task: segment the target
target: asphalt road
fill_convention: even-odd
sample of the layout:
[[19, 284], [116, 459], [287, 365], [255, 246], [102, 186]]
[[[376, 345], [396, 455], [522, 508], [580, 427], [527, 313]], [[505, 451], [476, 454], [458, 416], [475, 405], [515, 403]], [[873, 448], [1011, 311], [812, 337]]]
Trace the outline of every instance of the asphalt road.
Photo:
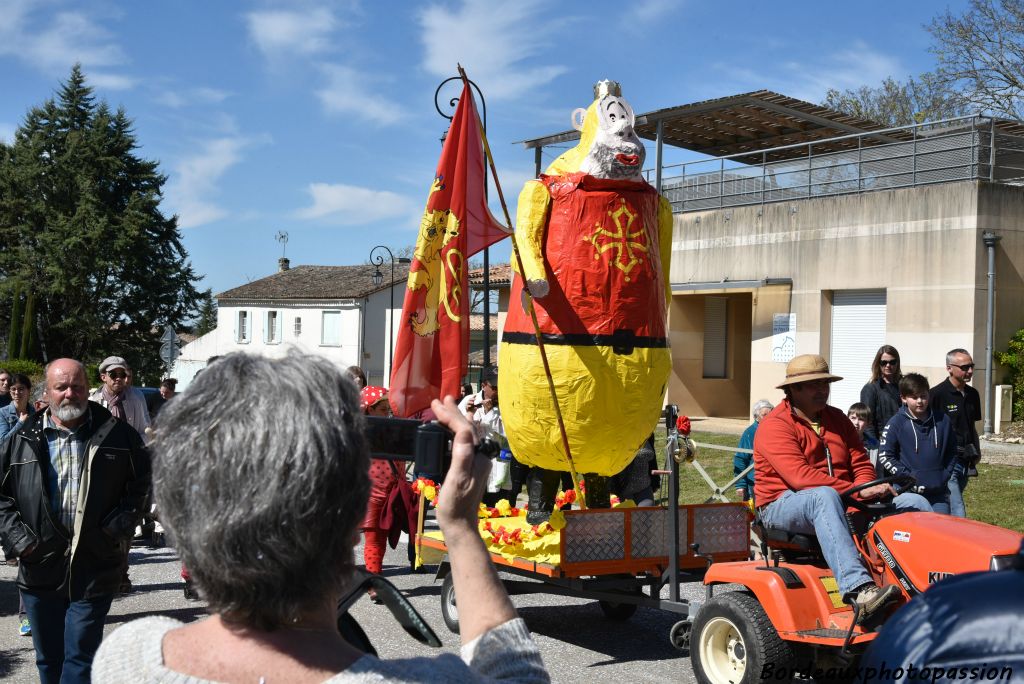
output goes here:
[[[595, 601], [540, 594], [513, 596], [514, 602], [533, 633], [555, 682], [695, 682], [688, 657], [671, 646], [667, 634], [678, 618], [671, 612], [641, 608], [626, 622], [615, 622], [605, 617]], [[135, 592], [116, 598], [107, 621], [107, 633], [136, 618], [156, 614], [167, 615], [183, 621], [193, 621], [205, 615], [205, 603], [184, 599], [177, 557], [172, 548], [149, 549], [138, 540], [132, 550], [130, 575], [135, 586]], [[18, 596], [14, 582], [18, 568], [0, 564], [0, 681], [20, 683], [38, 682], [31, 639], [17, 635]], [[395, 549], [387, 552], [384, 575], [399, 587], [440, 637], [444, 649], [457, 653], [459, 638], [446, 629], [440, 613], [440, 582], [435, 582], [433, 574], [410, 574], [404, 544]], [[423, 646], [405, 634], [386, 608], [361, 598], [351, 610], [383, 658], [437, 654], [439, 650]], [[683, 585], [683, 591], [692, 599], [703, 595], [699, 585]]]

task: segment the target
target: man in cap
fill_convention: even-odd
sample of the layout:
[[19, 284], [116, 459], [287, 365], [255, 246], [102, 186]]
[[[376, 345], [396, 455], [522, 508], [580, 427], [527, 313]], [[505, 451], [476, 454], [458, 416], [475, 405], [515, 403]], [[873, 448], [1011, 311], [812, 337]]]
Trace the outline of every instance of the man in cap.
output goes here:
[[84, 366], [74, 359], [56, 359], [45, 368], [47, 408], [32, 414], [18, 431], [0, 444], [0, 543], [7, 558], [20, 558], [18, 582], [30, 620], [40, 680], [45, 684], [89, 681], [92, 660], [102, 638], [105, 619], [121, 578], [120, 544], [130, 540], [147, 500], [150, 481], [150, 457], [138, 433], [98, 404], [87, 401], [88, 386]]
[[124, 358], [117, 356], [109, 356], [102, 361], [99, 367], [100, 377], [103, 383], [101, 387], [90, 394], [89, 400], [100, 404], [109, 410], [114, 417], [123, 420], [136, 429], [143, 439], [147, 439], [146, 432], [150, 425], [150, 418], [144, 395], [140, 390], [130, 385], [131, 370]]
[[[147, 431], [150, 425], [150, 418], [145, 397], [139, 389], [130, 385], [131, 369], [124, 358], [117, 356], [109, 356], [102, 361], [99, 367], [100, 377], [104, 384], [89, 395], [89, 400], [107, 408], [114, 417], [127, 423], [136, 430], [144, 441], [148, 441]], [[133, 587], [129, 577], [129, 563], [128, 559], [131, 543], [131, 538], [122, 541], [123, 571], [119, 590], [122, 594], [131, 592]], [[152, 529], [149, 521], [145, 521], [146, 530]]]
[[[777, 387], [785, 392], [785, 399], [762, 420], [754, 440], [755, 498], [761, 520], [766, 527], [816, 535], [824, 557], [845, 597], [859, 604], [859, 617], [862, 621], [898, 597], [901, 591], [895, 586], [878, 587], [864, 565], [848, 530], [840, 492], [876, 479], [875, 470], [851, 422], [844, 412], [827, 404], [831, 383], [843, 379], [830, 373], [827, 362], [820, 355], [799, 355], [788, 363], [785, 380]], [[892, 495], [895, 507], [901, 511], [932, 511], [925, 497], [911, 493], [897, 494], [890, 484], [880, 484], [863, 490], [857, 497], [863, 500]]]

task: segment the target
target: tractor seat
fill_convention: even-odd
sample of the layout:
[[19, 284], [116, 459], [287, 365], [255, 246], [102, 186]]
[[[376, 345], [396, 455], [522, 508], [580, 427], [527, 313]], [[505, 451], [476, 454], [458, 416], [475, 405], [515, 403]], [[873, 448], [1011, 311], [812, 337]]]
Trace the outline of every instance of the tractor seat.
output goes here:
[[765, 527], [759, 517], [752, 522], [752, 530], [769, 548], [778, 549], [785, 549], [805, 551], [820, 554], [821, 550], [816, 536], [792, 532], [785, 530]]

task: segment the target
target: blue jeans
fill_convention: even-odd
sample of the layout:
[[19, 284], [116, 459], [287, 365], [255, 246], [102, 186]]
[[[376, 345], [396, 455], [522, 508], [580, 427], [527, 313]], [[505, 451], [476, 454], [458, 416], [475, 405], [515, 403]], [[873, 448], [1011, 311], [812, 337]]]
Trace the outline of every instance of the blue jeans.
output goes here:
[[967, 486], [968, 480], [966, 468], [962, 462], [958, 461], [954, 466], [953, 472], [948, 483], [950, 511], [951, 515], [962, 518], [966, 518], [966, 511], [963, 496], [963, 492]]
[[[862, 562], [847, 526], [844, 507], [837, 491], [830, 487], [817, 487], [796, 492], [788, 491], [759, 511], [762, 522], [769, 528], [786, 530], [794, 533], [815, 535], [827, 564], [833, 572], [840, 590], [845, 595], [868, 583], [875, 584], [873, 579]], [[894, 498], [893, 503], [898, 511], [931, 511], [932, 507], [925, 498], [918, 494], [904, 493]]]
[[70, 601], [65, 593], [21, 591], [32, 628], [32, 637], [35, 650], [37, 667], [42, 684], [89, 684], [92, 662], [102, 640], [105, 620], [111, 606], [113, 595]]

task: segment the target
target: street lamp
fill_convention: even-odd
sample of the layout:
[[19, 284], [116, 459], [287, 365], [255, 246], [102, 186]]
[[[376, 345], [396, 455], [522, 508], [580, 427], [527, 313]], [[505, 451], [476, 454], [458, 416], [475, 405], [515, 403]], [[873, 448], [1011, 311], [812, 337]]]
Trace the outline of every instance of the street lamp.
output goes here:
[[391, 264], [391, 278], [389, 292], [389, 332], [390, 338], [388, 342], [389, 352], [388, 368], [390, 373], [393, 365], [394, 339], [393, 317], [394, 305], [394, 271], [396, 263], [406, 264], [411, 263], [410, 259], [402, 257], [396, 259], [390, 249], [382, 244], [371, 249], [370, 256], [370, 262], [375, 265], [375, 270], [372, 276], [373, 285], [378, 288], [383, 284], [384, 276], [380, 268], [385, 263], [384, 254], [377, 253], [379, 249], [385, 251]]

